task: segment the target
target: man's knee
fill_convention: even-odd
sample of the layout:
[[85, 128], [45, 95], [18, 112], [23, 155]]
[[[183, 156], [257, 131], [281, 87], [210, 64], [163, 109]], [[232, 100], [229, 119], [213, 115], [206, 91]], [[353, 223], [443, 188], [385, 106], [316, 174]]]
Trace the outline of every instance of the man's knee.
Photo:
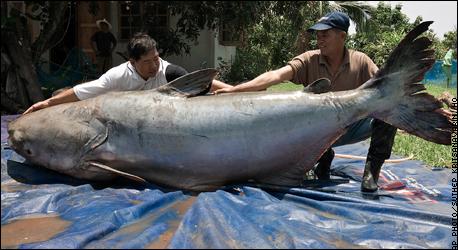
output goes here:
[[350, 126], [345, 134], [340, 137], [332, 146], [333, 147], [356, 143], [362, 141], [363, 141], [371, 137], [372, 129], [372, 120], [371, 118], [367, 118], [356, 122], [351, 125]]

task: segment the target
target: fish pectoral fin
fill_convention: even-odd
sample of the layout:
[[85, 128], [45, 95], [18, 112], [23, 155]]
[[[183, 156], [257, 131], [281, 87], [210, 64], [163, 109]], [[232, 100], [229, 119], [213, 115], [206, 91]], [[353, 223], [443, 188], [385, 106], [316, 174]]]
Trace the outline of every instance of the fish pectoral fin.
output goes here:
[[110, 122], [101, 121], [100, 119], [94, 118], [96, 119], [92, 119], [89, 123], [90, 125], [94, 130], [94, 136], [89, 140], [87, 142], [83, 147], [82, 153], [82, 157], [86, 155], [107, 141], [111, 127], [112, 126]]
[[88, 163], [89, 167], [95, 168], [99, 170], [101, 169], [102, 170], [107, 171], [114, 174], [123, 176], [124, 177], [128, 178], [141, 183], [148, 183], [146, 180], [140, 177], [114, 169], [108, 166], [98, 162], [93, 161], [89, 161]]
[[171, 82], [156, 89], [157, 91], [166, 94], [173, 95], [177, 95], [189, 97], [207, 94], [210, 89], [214, 78], [217, 74], [218, 70], [212, 68], [195, 71], [180, 77]]
[[307, 86], [304, 88], [304, 92], [307, 92], [317, 94], [325, 93], [330, 91], [331, 89], [331, 83], [329, 79], [325, 78], [320, 78]]

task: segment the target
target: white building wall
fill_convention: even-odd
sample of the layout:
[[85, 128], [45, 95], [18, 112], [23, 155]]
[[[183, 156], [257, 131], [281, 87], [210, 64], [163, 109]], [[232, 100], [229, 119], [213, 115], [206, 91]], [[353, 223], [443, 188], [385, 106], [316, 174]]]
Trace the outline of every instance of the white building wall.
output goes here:
[[230, 64], [235, 60], [236, 50], [236, 46], [224, 46], [219, 44], [218, 38], [217, 35], [214, 39], [215, 48], [214, 61], [215, 62], [214, 67], [217, 68], [219, 67], [221, 62], [223, 61]]
[[191, 50], [189, 55], [173, 56], [169, 56], [166, 60], [173, 63], [177, 64], [183, 67], [190, 72], [200, 69], [205, 68], [219, 68], [221, 60], [231, 63], [234, 59], [236, 51], [236, 46], [224, 46], [219, 44], [218, 35], [216, 31], [206, 29], [201, 31], [198, 40], [198, 44], [192, 46]]
[[[231, 62], [235, 56], [236, 46], [221, 46], [218, 41], [217, 32], [206, 29], [201, 31], [196, 44], [191, 44], [190, 54], [176, 55], [161, 57], [169, 62], [180, 66], [184, 68], [189, 72], [204, 68], [217, 68], [220, 62], [217, 58], [221, 57], [225, 62]], [[116, 37], [119, 37], [118, 32], [118, 6], [117, 2], [111, 2], [110, 18], [113, 29], [112, 32]], [[118, 41], [115, 51], [126, 52], [128, 41]], [[113, 55], [113, 66], [116, 66], [126, 61], [123, 58], [115, 53]], [[174, 16], [170, 16], [170, 27], [175, 28], [178, 17]]]
[[191, 44], [190, 54], [176, 55], [169, 56], [164, 59], [171, 63], [176, 64], [183, 67], [189, 72], [191, 72], [199, 69], [213, 67], [214, 63], [214, 42], [212, 38], [212, 32], [208, 30], [202, 30], [195, 44]]
[[[214, 64], [213, 60], [214, 56], [214, 46], [212, 38], [211, 40], [212, 32], [206, 29], [201, 31], [196, 43], [191, 43], [191, 49], [189, 54], [184, 53], [181, 55], [171, 55], [163, 58], [171, 63], [178, 65], [184, 68], [189, 72], [191, 72], [202, 68], [206, 68], [210, 67]], [[170, 16], [169, 23], [170, 27], [175, 28], [178, 20], [180, 16]]]

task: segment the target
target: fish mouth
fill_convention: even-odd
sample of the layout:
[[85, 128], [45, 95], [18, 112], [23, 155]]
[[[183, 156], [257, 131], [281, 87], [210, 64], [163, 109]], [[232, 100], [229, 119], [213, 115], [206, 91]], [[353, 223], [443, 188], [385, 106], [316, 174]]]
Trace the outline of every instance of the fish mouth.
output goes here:
[[26, 148], [24, 144], [24, 141], [22, 137], [20, 132], [16, 131], [13, 129], [9, 129], [8, 132], [9, 136], [8, 134], [7, 144], [9, 148], [13, 150], [20, 155], [26, 158], [28, 158], [33, 155], [31, 150]]
[[12, 141], [9, 137], [7, 140], [7, 142], [4, 148], [1, 149], [11, 149], [15, 151], [17, 151], [17, 150], [14, 146]]
[[7, 143], [8, 147], [16, 151], [18, 151], [18, 149], [17, 144], [18, 144], [17, 140], [14, 139], [14, 130], [9, 128], [8, 130], [8, 134]]
[[11, 138], [8, 138], [7, 143], [8, 148], [12, 149], [20, 155], [25, 157], [29, 155], [30, 153], [25, 150], [23, 150], [23, 147], [18, 142]]

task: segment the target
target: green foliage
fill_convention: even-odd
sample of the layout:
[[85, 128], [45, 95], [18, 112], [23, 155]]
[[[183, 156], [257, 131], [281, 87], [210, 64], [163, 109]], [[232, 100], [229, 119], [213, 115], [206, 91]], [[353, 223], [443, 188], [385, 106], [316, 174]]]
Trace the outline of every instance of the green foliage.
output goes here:
[[[245, 37], [241, 46], [237, 46], [236, 56], [230, 67], [230, 62], [221, 62], [221, 68], [222, 70], [221, 79], [228, 82], [238, 82], [251, 79], [264, 72], [284, 66], [289, 61], [296, 55], [303, 52], [304, 49], [299, 49], [302, 45], [308, 46], [312, 38], [307, 35], [306, 30], [319, 16], [318, 2], [305, 2], [303, 1], [293, 2], [271, 1], [261, 16], [259, 22], [253, 23], [245, 29]], [[299, 40], [303, 37], [304, 41]], [[326, 4], [321, 6], [327, 6]]]
[[[151, 2], [146, 2], [143, 26], [145, 30], [157, 40], [161, 54], [165, 57], [172, 54], [180, 55], [184, 53], [189, 54], [191, 45], [196, 42], [202, 29], [216, 30], [223, 25], [228, 26], [235, 30], [240, 30], [242, 34], [246, 28], [259, 21], [269, 3], [264, 1], [168, 1], [153, 1]], [[156, 28], [158, 20], [154, 19], [150, 14], [157, 6], [168, 8], [170, 15], [179, 17], [175, 26], [167, 30], [157, 31]]]
[[[192, 44], [196, 42], [201, 30], [205, 28], [215, 31], [223, 26], [239, 31], [241, 42], [237, 49], [237, 55], [233, 62], [221, 62], [222, 79], [226, 80], [239, 81], [250, 78], [271, 69], [283, 66], [296, 55], [313, 48], [315, 41], [306, 30], [322, 15], [330, 10], [346, 10], [351, 17], [358, 22], [364, 23], [371, 11], [367, 5], [359, 3], [338, 1], [336, 5], [325, 1], [318, 2], [302, 1], [244, 1], [154, 1], [145, 3], [145, 13], [143, 17], [143, 29], [155, 38], [163, 56], [174, 54], [179, 55], [184, 53], [189, 54]], [[159, 21], [152, 15], [157, 7], [168, 8], [170, 15], [179, 17], [174, 28], [159, 31], [155, 29]], [[232, 64], [232, 68], [228, 66]]]
[[[251, 79], [264, 72], [283, 66], [294, 57], [296, 35], [299, 29], [292, 24], [292, 20], [287, 19], [282, 16], [276, 15], [267, 15], [261, 22], [252, 26], [247, 29], [247, 38], [244, 45], [238, 47], [234, 61], [230, 69], [221, 76], [223, 80], [231, 82], [236, 81], [243, 81]], [[227, 66], [226, 62], [221, 62], [222, 67]]]
[[456, 26], [455, 26], [453, 31], [450, 31], [444, 34], [444, 38], [442, 42], [443, 43], [445, 47], [450, 48], [456, 48], [457, 44], [457, 33]]
[[[414, 22], [410, 24], [408, 17], [402, 13], [402, 5], [397, 5], [393, 7], [391, 5], [381, 1], [378, 5], [371, 18], [371, 29], [377, 32], [363, 32], [357, 27], [357, 33], [350, 36], [347, 42], [348, 47], [366, 53], [379, 67], [383, 65], [388, 57], [390, 52], [395, 48], [402, 39], [410, 30], [423, 21], [421, 16], [418, 16]], [[443, 58], [448, 49], [455, 48], [456, 44], [456, 29], [445, 34], [442, 42], [432, 31], [425, 32], [425, 36], [431, 39], [432, 43], [431, 47], [435, 49], [435, 56], [438, 60]]]
[[246, 28], [246, 36], [242, 45], [237, 48], [236, 57], [231, 66], [226, 62], [221, 62], [221, 78], [228, 82], [238, 82], [247, 80], [255, 77], [260, 74], [270, 70], [282, 67], [295, 56], [299, 55], [305, 51], [316, 48], [316, 38], [310, 33], [306, 31], [312, 25], [323, 15], [332, 10], [337, 10], [346, 12], [358, 25], [362, 29], [367, 30], [367, 19], [371, 14], [373, 10], [370, 6], [356, 2], [348, 2], [338, 1], [333, 4], [325, 1], [317, 2], [308, 2], [300, 1], [296, 2], [276, 1], [270, 1], [268, 6], [264, 6], [264, 12], [260, 17], [259, 22], [253, 23]]
[[442, 41], [437, 43], [436, 52], [436, 58], [439, 59], [443, 59], [445, 55], [449, 49], [454, 49], [454, 56], [456, 59], [457, 55], [456, 52], [457, 52], [456, 48], [457, 44], [457, 36], [456, 25], [454, 29], [454, 30], [448, 32], [444, 34], [444, 37]]
[[[221, 78], [241, 81], [259, 74], [268, 70], [282, 66], [294, 56], [313, 48], [315, 41], [306, 30], [321, 16], [331, 10], [337, 10], [346, 11], [354, 21], [358, 23], [361, 28], [365, 27], [366, 21], [371, 12], [371, 8], [367, 5], [357, 2], [337, 1], [334, 5], [327, 1], [214, 1], [154, 1], [145, 3], [145, 13], [143, 17], [143, 28], [158, 41], [159, 48], [163, 56], [174, 54], [178, 55], [184, 53], [189, 54], [192, 43], [196, 42], [201, 29], [217, 30], [223, 26], [239, 31], [242, 43], [238, 47], [237, 55], [232, 65], [233, 70], [229, 69], [230, 62], [221, 62], [222, 71], [227, 73]], [[158, 6], [168, 8], [170, 15], [179, 17], [176, 25], [167, 30], [157, 31], [158, 21], [151, 15]], [[250, 62], [249, 59], [259, 59]]]
[[417, 24], [421, 22], [421, 19], [417, 19], [414, 24], [410, 24], [407, 16], [401, 12], [402, 6], [397, 4], [393, 9], [388, 3], [380, 2], [377, 6], [376, 10], [371, 17], [371, 29], [377, 32], [362, 32], [356, 27], [356, 34], [350, 36], [347, 42], [349, 48], [361, 51], [367, 54], [379, 67], [383, 65], [388, 57], [390, 52], [395, 48], [408, 31], [409, 31]]
[[219, 66], [220, 70], [220, 74], [219, 79], [225, 82], [240, 83], [254, 78], [261, 72], [265, 72], [269, 64], [268, 50], [259, 46], [249, 46], [251, 47], [239, 48], [238, 47], [234, 61], [234, 62], [221, 61]]

